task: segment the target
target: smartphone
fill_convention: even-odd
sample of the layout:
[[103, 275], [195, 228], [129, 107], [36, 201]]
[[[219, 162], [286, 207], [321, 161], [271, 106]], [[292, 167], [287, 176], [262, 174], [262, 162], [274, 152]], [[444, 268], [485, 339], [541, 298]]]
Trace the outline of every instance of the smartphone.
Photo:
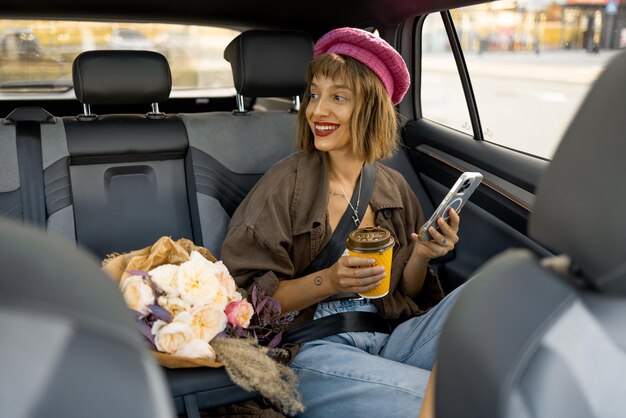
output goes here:
[[483, 178], [482, 174], [478, 172], [464, 172], [458, 179], [447, 194], [433, 214], [424, 224], [420, 229], [418, 233], [419, 240], [427, 241], [432, 239], [431, 235], [428, 231], [429, 227], [432, 226], [439, 230], [436, 220], [441, 216], [446, 222], [449, 217], [448, 213], [450, 208], [453, 208], [458, 214], [471, 195], [481, 182]]

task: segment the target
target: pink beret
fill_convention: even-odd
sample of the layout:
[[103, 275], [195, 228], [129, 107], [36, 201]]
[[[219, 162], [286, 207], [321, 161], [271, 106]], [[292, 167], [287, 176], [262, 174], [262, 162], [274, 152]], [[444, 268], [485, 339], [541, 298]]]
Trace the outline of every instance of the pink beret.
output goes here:
[[352, 57], [369, 67], [381, 80], [394, 105], [400, 103], [408, 89], [410, 82], [409, 72], [401, 55], [384, 40], [364, 30], [346, 27], [332, 30], [320, 38], [315, 45], [314, 52], [315, 57], [325, 53], [335, 53]]

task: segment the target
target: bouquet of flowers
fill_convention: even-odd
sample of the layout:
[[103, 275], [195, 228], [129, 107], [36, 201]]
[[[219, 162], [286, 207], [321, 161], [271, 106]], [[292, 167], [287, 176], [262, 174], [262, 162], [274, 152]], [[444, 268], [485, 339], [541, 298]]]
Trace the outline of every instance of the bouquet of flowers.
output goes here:
[[248, 390], [256, 390], [275, 402], [285, 413], [294, 414], [303, 409], [297, 389], [297, 378], [288, 367], [272, 360], [271, 356], [281, 351], [273, 349], [280, 343], [282, 332], [294, 318], [295, 312], [283, 316], [279, 302], [257, 286], [252, 288], [249, 302], [245, 290], [239, 289], [223, 263], [215, 259], [208, 250], [182, 238], [175, 242], [168, 237], [162, 237], [152, 246], [125, 254], [112, 254], [103, 263], [103, 269], [118, 282], [125, 301], [136, 317], [139, 330], [151, 344], [158, 360], [165, 367], [224, 367], [233, 381]]
[[147, 272], [134, 270], [127, 271], [131, 274], [120, 282], [120, 288], [127, 304], [134, 312], [138, 321], [140, 331], [154, 346], [158, 351], [182, 357], [215, 360], [215, 352], [210, 343], [216, 336], [225, 330], [228, 323], [242, 329], [248, 327], [253, 314], [252, 305], [237, 292], [235, 283], [222, 262], [212, 262], [195, 250], [190, 253], [189, 260], [179, 265], [173, 264], [164, 264]]

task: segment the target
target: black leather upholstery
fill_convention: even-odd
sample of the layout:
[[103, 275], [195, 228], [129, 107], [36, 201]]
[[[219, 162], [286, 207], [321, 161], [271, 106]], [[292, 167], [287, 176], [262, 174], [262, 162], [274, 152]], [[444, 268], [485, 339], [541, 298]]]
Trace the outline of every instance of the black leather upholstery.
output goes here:
[[306, 71], [313, 54], [313, 43], [311, 38], [307, 33], [295, 31], [273, 31], [251, 30], [239, 35], [228, 45], [224, 53], [224, 58], [231, 63], [235, 88], [240, 95], [251, 97], [286, 97], [300, 95], [304, 91]]
[[188, 418], [190, 415], [186, 403], [191, 399], [201, 409], [205, 409], [252, 399], [256, 398], [261, 395], [257, 392], [248, 392], [232, 382], [224, 368], [213, 369], [209, 368], [186, 368], [184, 369], [165, 369], [166, 375], [176, 411], [180, 413], [188, 412]]
[[[93, 120], [69, 117], [64, 118], [70, 167], [71, 190], [77, 242], [103, 258], [111, 252], [124, 252], [148, 246], [164, 235], [177, 239], [183, 237], [202, 243], [200, 235], [194, 234], [193, 217], [198, 208], [189, 204], [185, 164], [188, 142], [185, 126], [176, 115], [153, 119], [140, 115], [122, 115], [103, 115]], [[74, 80], [78, 97], [90, 104], [115, 104], [162, 101], [167, 99], [171, 88], [169, 65], [162, 55], [147, 51], [90, 51], [77, 56], [74, 66]]]
[[135, 328], [131, 315], [113, 281], [100, 270], [98, 262], [65, 241], [48, 236], [34, 229], [0, 220], [0, 264], [4, 268], [0, 281], [0, 332], [2, 336], [0, 390], [2, 401], [2, 416], [55, 417], [173, 417], [173, 410], [163, 375]]
[[149, 119], [142, 115], [102, 115], [97, 121], [84, 122], [71, 118], [65, 118], [68, 148], [74, 165], [78, 164], [107, 162], [107, 158], [117, 161], [125, 157], [128, 161], [136, 160], [142, 156], [148, 156], [152, 159], [161, 159], [184, 158], [188, 145], [187, 137], [184, 125], [176, 116], [168, 116], [162, 119]]
[[168, 100], [172, 85], [170, 68], [166, 58], [161, 54], [150, 51], [112, 51], [100, 50], [98, 51], [87, 51], [77, 56], [73, 64], [73, 81], [76, 97], [81, 103], [93, 105], [151, 103]]
[[570, 268], [548, 267], [527, 250], [508, 251], [486, 264], [467, 285], [444, 326], [439, 344], [435, 410], [438, 417], [618, 417], [626, 410], [626, 386], [622, 383], [626, 370], [626, 333], [623, 325], [626, 314], [626, 266], [623, 254], [626, 243], [626, 221], [624, 216], [626, 167], [621, 160], [626, 153], [623, 110], [626, 106], [626, 52], [622, 52], [610, 63], [592, 88], [567, 132], [539, 186], [535, 209], [529, 225], [529, 232], [538, 242], [571, 258]]

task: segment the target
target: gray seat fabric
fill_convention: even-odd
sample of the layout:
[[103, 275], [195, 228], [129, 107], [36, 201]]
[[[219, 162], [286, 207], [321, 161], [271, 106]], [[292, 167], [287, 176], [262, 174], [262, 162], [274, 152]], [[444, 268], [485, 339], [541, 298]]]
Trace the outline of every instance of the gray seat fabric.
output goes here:
[[21, 219], [22, 215], [20, 191], [20, 182], [16, 141], [16, 130], [15, 125], [6, 124], [3, 118], [0, 122], [0, 217]]
[[468, 285], [453, 309], [441, 335], [436, 386], [436, 415], [443, 417], [619, 417], [626, 411], [626, 330], [622, 322], [626, 315], [626, 265], [623, 253], [626, 246], [626, 220], [624, 216], [626, 167], [621, 160], [626, 153], [623, 111], [626, 105], [626, 51], [614, 58], [594, 85], [579, 110], [538, 187], [536, 203], [529, 225], [529, 235], [555, 253], [565, 255], [569, 261], [557, 268], [556, 260], [539, 260], [527, 250], [510, 250], [486, 264]]
[[[219, 257], [219, 252], [230, 218], [247, 193], [271, 165], [294, 151], [296, 113], [283, 111], [243, 112], [235, 111], [180, 115], [187, 128], [200, 221], [205, 246]], [[254, 30], [243, 33], [233, 40], [226, 49], [225, 57], [231, 64], [238, 95], [256, 97], [299, 96], [304, 90], [307, 65], [312, 58], [313, 43], [309, 35], [299, 31], [264, 31]]]
[[[71, 241], [75, 240], [73, 209], [69, 179], [69, 171], [67, 170], [69, 155], [67, 147], [63, 122], [62, 118], [54, 118], [53, 123], [40, 124], [42, 143], [42, 155], [46, 212], [46, 228], [49, 233], [61, 236]], [[22, 219], [22, 208], [18, 160], [16, 142], [16, 126], [3, 120], [0, 124], [0, 218]]]
[[173, 410], [163, 375], [135, 328], [132, 318], [115, 284], [100, 270], [98, 262], [66, 241], [46, 235], [40, 231], [5, 220], [0, 220], [0, 264], [4, 268], [0, 281], [0, 332], [2, 336], [0, 363], [0, 403], [3, 417], [174, 417]]

